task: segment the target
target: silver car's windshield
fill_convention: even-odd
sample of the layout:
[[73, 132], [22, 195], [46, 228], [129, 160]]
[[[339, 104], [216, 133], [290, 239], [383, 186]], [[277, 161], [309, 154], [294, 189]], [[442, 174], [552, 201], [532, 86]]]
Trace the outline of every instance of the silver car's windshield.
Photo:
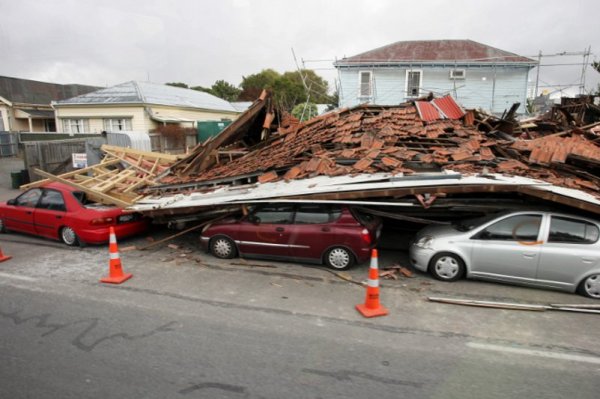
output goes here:
[[500, 216], [500, 214], [495, 213], [497, 214], [493, 214], [480, 217], [467, 219], [453, 222], [452, 225], [457, 231], [463, 232], [467, 232], [472, 230], [477, 227], [482, 225]]

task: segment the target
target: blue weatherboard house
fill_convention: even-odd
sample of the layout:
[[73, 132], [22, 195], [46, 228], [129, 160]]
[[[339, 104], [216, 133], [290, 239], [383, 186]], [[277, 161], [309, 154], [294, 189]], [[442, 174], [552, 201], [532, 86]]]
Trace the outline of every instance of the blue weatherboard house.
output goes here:
[[501, 113], [518, 101], [521, 105], [517, 111], [524, 114], [527, 94], [529, 71], [537, 65], [537, 61], [489, 46], [469, 40], [435, 40], [431, 41], [401, 41], [356, 55], [338, 60], [334, 63], [339, 75], [339, 107], [354, 106], [363, 103], [383, 105], [394, 105], [425, 95], [431, 92], [438, 96], [450, 94], [466, 108], [481, 108], [489, 112]]

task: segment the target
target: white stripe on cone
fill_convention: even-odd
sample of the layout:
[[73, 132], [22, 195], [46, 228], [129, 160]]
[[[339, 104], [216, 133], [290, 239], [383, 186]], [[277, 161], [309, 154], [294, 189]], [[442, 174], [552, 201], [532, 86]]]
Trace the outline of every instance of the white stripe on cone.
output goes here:
[[378, 287], [379, 285], [379, 280], [376, 280], [368, 279], [367, 284], [370, 287]]
[[117, 252], [115, 253], [110, 253], [109, 256], [110, 259], [120, 259], [119, 253]]
[[114, 244], [116, 244], [117, 243], [115, 234], [110, 234], [109, 243]]

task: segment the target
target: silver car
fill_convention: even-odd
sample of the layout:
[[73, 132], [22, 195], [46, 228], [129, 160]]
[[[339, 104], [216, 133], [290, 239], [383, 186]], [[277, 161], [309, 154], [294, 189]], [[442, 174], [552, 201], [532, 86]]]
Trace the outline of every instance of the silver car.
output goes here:
[[454, 281], [464, 277], [558, 289], [582, 294], [600, 300], [600, 222], [581, 217], [548, 212], [524, 211], [467, 220], [449, 225], [427, 227], [419, 232], [410, 247], [410, 259], [413, 266], [419, 270], [430, 273], [436, 278], [443, 281]]

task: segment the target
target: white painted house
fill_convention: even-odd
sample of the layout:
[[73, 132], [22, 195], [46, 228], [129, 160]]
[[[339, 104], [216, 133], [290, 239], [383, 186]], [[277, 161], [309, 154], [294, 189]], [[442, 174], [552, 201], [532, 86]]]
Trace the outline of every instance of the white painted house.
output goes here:
[[131, 81], [86, 94], [52, 103], [55, 112], [58, 131], [68, 133], [92, 133], [130, 131], [149, 132], [161, 125], [174, 124], [195, 129], [197, 121], [235, 119], [240, 113], [229, 102], [204, 92], [148, 82]]
[[439, 96], [451, 93], [465, 108], [479, 108], [496, 113], [501, 113], [518, 101], [521, 105], [518, 112], [525, 113], [529, 70], [537, 65], [537, 61], [502, 50], [469, 40], [436, 40], [432, 41], [401, 41], [334, 62], [339, 76], [339, 107], [346, 107], [367, 103], [382, 105], [394, 105], [431, 93]]

